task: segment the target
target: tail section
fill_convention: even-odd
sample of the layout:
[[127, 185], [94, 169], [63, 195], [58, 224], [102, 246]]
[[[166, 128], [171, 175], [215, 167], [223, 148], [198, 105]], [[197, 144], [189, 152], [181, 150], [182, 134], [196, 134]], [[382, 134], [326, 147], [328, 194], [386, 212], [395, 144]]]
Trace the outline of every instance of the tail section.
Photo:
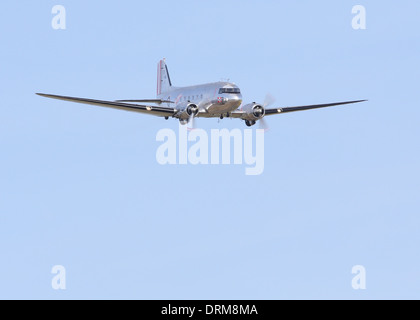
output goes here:
[[167, 92], [171, 90], [172, 85], [168, 70], [165, 59], [162, 59], [158, 64], [157, 85], [157, 94], [158, 96]]

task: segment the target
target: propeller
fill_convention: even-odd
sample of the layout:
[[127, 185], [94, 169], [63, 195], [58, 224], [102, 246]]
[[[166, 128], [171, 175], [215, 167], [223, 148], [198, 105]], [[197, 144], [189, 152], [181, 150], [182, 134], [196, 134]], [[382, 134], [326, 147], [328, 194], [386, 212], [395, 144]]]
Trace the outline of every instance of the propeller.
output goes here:
[[[265, 109], [276, 102], [275, 98], [272, 95], [268, 93], [265, 98], [263, 106], [264, 108]], [[259, 128], [265, 131], [269, 131], [269, 127], [266, 121], [265, 122], [265, 118], [263, 118], [259, 120]]]
[[268, 93], [265, 98], [263, 107], [265, 108], [275, 103], [276, 99], [270, 94]]
[[188, 130], [191, 130], [189, 131], [196, 129], [195, 124], [195, 117], [194, 113], [192, 113], [189, 118], [188, 123]]
[[199, 110], [198, 106], [194, 105], [190, 105], [192, 106], [188, 106], [187, 112], [189, 115], [188, 126], [188, 130], [194, 130], [195, 128], [195, 118], [197, 115], [199, 111]]

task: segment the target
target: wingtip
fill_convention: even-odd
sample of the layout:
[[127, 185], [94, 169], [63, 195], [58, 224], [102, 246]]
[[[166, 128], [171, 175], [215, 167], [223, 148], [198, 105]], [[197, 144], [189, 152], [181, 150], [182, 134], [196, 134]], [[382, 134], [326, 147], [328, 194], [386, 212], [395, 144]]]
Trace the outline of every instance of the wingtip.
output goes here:
[[369, 101], [366, 99], [362, 99], [364, 100], [357, 100], [349, 103], [361, 103]]
[[59, 97], [51, 94], [40, 93], [36, 93], [36, 95], [46, 98], [54, 98]]

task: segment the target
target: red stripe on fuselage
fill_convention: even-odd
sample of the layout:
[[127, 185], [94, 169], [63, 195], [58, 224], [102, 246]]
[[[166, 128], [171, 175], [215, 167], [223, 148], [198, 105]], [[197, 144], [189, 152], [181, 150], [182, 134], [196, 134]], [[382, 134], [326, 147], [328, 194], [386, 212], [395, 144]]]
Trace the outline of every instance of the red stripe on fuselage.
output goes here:
[[163, 93], [162, 92], [162, 79], [161, 75], [162, 71], [162, 61], [160, 61], [159, 66], [159, 94]]
[[156, 89], [157, 95], [158, 97], [158, 86], [159, 82], [158, 77], [158, 73], [157, 76], [157, 84], [156, 82], [157, 86]]

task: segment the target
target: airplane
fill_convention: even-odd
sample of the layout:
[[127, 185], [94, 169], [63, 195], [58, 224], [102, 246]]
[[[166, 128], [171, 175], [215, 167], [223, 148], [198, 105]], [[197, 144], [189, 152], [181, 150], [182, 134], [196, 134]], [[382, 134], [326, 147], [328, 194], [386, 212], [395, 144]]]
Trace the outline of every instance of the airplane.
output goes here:
[[190, 124], [194, 124], [194, 118], [233, 118], [243, 120], [248, 127], [254, 126], [259, 120], [263, 125], [265, 116], [336, 106], [359, 103], [368, 100], [360, 100], [323, 104], [290, 107], [268, 108], [273, 101], [269, 95], [264, 103], [253, 103], [243, 104], [241, 91], [239, 87], [233, 83], [227, 82], [218, 82], [185, 87], [177, 87], [173, 86], [165, 59], [158, 62], [157, 85], [157, 95], [156, 99], [106, 101], [39, 93], [37, 95], [48, 98], [117, 109], [147, 114], [165, 118], [165, 119], [174, 118], [178, 119], [182, 125]]

